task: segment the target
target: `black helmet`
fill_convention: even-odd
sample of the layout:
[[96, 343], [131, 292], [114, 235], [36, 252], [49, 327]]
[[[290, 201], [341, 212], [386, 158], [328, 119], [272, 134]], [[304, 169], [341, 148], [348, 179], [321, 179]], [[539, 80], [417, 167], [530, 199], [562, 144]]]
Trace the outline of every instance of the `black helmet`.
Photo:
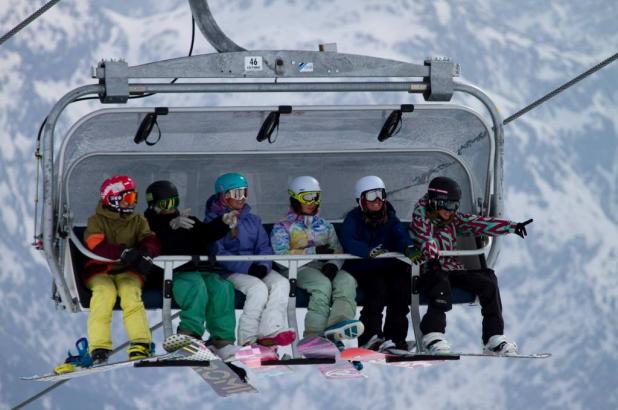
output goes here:
[[175, 208], [179, 205], [178, 191], [175, 185], [171, 181], [162, 180], [151, 183], [146, 190], [146, 199], [149, 207], [152, 208], [168, 209]]
[[458, 184], [453, 180], [447, 177], [437, 177], [432, 179], [428, 187], [428, 199], [432, 200], [437, 199], [452, 201], [459, 201], [461, 198], [461, 190]]

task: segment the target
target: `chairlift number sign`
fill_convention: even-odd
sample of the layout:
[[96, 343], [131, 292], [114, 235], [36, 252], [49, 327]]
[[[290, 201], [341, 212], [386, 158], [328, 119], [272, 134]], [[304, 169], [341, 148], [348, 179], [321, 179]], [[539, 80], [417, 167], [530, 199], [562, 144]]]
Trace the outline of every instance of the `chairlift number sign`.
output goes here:
[[263, 65], [262, 58], [261, 56], [248, 56], [244, 58], [245, 71], [260, 71], [263, 69]]

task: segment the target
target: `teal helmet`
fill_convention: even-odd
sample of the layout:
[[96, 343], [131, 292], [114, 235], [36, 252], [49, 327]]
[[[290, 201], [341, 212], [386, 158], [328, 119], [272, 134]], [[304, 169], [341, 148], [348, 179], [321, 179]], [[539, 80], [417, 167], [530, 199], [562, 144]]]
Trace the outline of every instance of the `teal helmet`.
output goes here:
[[227, 173], [218, 177], [215, 183], [215, 191], [217, 194], [226, 192], [232, 189], [244, 188], [248, 188], [248, 183], [246, 179], [243, 175], [236, 173]]

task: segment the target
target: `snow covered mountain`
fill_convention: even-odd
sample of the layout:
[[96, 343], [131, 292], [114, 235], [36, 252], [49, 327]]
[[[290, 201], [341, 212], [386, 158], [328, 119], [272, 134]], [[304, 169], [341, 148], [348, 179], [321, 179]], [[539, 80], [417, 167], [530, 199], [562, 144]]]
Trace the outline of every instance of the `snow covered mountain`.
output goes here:
[[[191, 370], [124, 370], [69, 382], [29, 407], [51, 409], [92, 408], [152, 408], [283, 409], [292, 405], [306, 409], [334, 408], [401, 409], [414, 408], [455, 409], [613, 409], [618, 408], [618, 165], [618, 62], [613, 64], [505, 127], [505, 171], [506, 215], [512, 220], [534, 219], [525, 242], [514, 236], [505, 239], [497, 270], [501, 283], [507, 333], [526, 351], [550, 351], [554, 357], [540, 361], [472, 359], [417, 370], [368, 367], [366, 381], [329, 383], [310, 369], [300, 369], [288, 377], [253, 380], [261, 394], [219, 400]], [[0, 48], [0, 248], [0, 409], [11, 407], [47, 386], [17, 379], [54, 367], [77, 338], [85, 333], [85, 315], [56, 311], [50, 297], [51, 280], [42, 256], [31, 248], [36, 168], [33, 153], [37, 129], [55, 101], [73, 87], [92, 83], [89, 69], [101, 59], [124, 58], [131, 65], [186, 55], [190, 43], [191, 17], [186, 0], [160, 2], [110, 0], [106, 2], [61, 2]], [[497, 102], [504, 117], [616, 52], [618, 3], [608, 0], [559, 2], [476, 0], [459, 1], [247, 0], [229, 2], [218, 0], [210, 4], [220, 26], [234, 41], [248, 49], [317, 49], [318, 43], [337, 42], [339, 51], [417, 62], [428, 56], [446, 55], [461, 64], [463, 79], [481, 87]], [[450, 313], [447, 333], [453, 345], [462, 350], [479, 350], [480, 314], [478, 307], [457, 307]], [[132, 104], [157, 105], [199, 105], [214, 102], [227, 105], [277, 104], [279, 96], [234, 96], [184, 97], [181, 102], [169, 96], [156, 96]], [[40, 6], [32, 2], [4, 2], [0, 2], [0, 34], [8, 31]], [[287, 103], [398, 102], [394, 96], [348, 95], [336, 98], [325, 94], [286, 98]], [[61, 132], [97, 105], [83, 101], [72, 105], [62, 117]], [[197, 31], [195, 54], [214, 52]], [[114, 340], [125, 340], [120, 317], [114, 318]], [[158, 314], [151, 314], [151, 324], [159, 320]]]

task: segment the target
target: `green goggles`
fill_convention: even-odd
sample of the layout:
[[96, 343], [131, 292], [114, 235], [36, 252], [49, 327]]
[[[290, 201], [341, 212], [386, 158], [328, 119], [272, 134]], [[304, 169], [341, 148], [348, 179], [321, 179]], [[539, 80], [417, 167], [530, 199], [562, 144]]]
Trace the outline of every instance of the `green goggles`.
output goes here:
[[161, 199], [155, 202], [155, 207], [156, 207], [162, 210], [169, 210], [177, 208], [179, 204], [179, 198], [180, 197], [177, 196], [168, 198], [164, 199]]
[[290, 196], [295, 199], [299, 202], [304, 205], [320, 205], [320, 191], [314, 191], [302, 192], [297, 194], [290, 190], [287, 190]]

